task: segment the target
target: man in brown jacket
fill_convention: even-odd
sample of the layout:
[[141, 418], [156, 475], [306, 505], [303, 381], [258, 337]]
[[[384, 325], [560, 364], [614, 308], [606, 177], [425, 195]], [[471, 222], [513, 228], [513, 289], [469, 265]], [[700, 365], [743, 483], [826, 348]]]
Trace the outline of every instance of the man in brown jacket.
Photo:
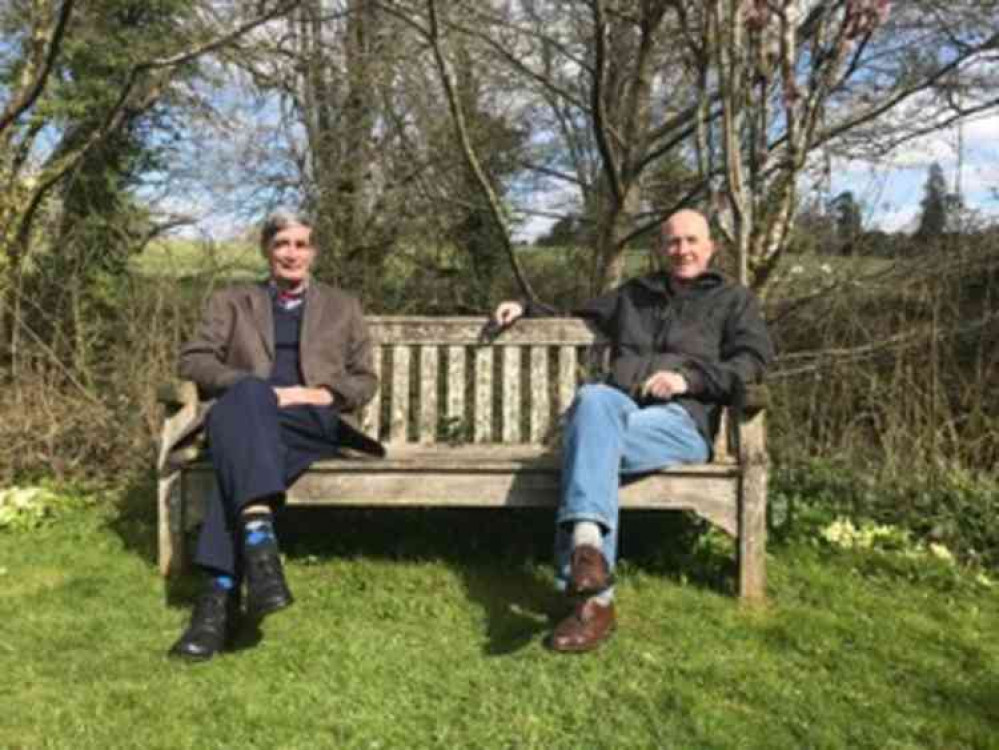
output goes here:
[[342, 291], [313, 280], [310, 271], [316, 256], [309, 220], [287, 212], [277, 212], [267, 219], [262, 229], [261, 246], [269, 266], [270, 278], [264, 283], [236, 285], [212, 294], [195, 337], [182, 347], [179, 369], [181, 377], [195, 381], [206, 404], [200, 426], [206, 429], [218, 490], [207, 507], [194, 561], [209, 575], [206, 588], [196, 603], [189, 625], [169, 653], [190, 660], [207, 660], [223, 649], [239, 621], [242, 582], [246, 585], [246, 613], [255, 620], [289, 606], [294, 601], [284, 576], [271, 514], [283, 502], [285, 489], [315, 460], [335, 455], [343, 444], [381, 454], [381, 445], [359, 433], [344, 416], [357, 410], [373, 397], [378, 382], [372, 367], [372, 347], [358, 300]]

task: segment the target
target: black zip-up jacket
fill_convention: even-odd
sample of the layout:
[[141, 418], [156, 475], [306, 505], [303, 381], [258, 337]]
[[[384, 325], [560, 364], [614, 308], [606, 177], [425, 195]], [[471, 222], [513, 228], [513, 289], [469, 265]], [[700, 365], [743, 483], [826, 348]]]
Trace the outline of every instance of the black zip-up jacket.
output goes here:
[[[643, 383], [656, 371], [671, 370], [682, 374], [688, 385], [688, 392], [674, 400], [688, 411], [710, 446], [717, 421], [717, 406], [730, 402], [740, 385], [757, 381], [774, 358], [773, 348], [756, 298], [748, 288], [728, 281], [717, 272], [708, 271], [688, 284], [679, 284], [664, 272], [634, 279], [574, 310], [571, 314], [591, 321], [611, 341], [610, 366], [607, 382], [637, 399]], [[551, 315], [554, 311], [541, 305], [529, 305], [525, 313], [531, 317]]]

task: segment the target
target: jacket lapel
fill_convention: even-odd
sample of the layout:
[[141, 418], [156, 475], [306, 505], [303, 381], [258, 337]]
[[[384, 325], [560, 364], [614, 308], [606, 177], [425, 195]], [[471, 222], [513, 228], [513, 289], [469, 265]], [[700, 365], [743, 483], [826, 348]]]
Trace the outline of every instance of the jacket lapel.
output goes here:
[[265, 284], [257, 284], [252, 287], [249, 294], [249, 303], [254, 326], [262, 338], [265, 350], [272, 362], [275, 356], [274, 347], [274, 326], [271, 299]]
[[306, 342], [314, 342], [320, 340], [320, 335], [326, 300], [325, 296], [320, 293], [317, 284], [313, 278], [306, 291], [306, 295], [300, 343], [300, 353], [304, 362], [305, 354], [304, 349]]

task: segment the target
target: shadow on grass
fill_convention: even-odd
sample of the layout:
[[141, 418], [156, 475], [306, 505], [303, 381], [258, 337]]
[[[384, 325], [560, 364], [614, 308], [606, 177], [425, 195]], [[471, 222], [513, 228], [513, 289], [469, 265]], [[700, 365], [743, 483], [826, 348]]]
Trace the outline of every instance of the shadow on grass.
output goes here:
[[[369, 509], [319, 508], [286, 508], [279, 519], [285, 553], [293, 560], [360, 556], [399, 560], [430, 560], [446, 562], [462, 579], [467, 595], [481, 607], [487, 617], [485, 653], [493, 655], [509, 654], [527, 645], [569, 611], [570, 603], [554, 589], [551, 564], [554, 534], [554, 509], [514, 508], [464, 509], [448, 508], [418, 509], [383, 508]], [[620, 547], [624, 556], [618, 580], [625, 584], [632, 573], [645, 573], [728, 594], [735, 593], [734, 541], [703, 543], [707, 525], [689, 514], [629, 511], [622, 514]]]
[[531, 642], [537, 633], [547, 629], [558, 603], [549, 579], [540, 570], [551, 557], [553, 511], [532, 509], [370, 508], [284, 508], [279, 519], [284, 549], [290, 559], [303, 558], [321, 559], [359, 556], [404, 561], [441, 561], [459, 575], [469, 597], [487, 614], [486, 653], [499, 655], [513, 652]]
[[[443, 561], [461, 577], [469, 597], [483, 608], [487, 621], [487, 654], [508, 654], [528, 644], [568, 610], [568, 603], [553, 589], [551, 571], [554, 509], [499, 508], [479, 509], [451, 508], [414, 509], [406, 508], [293, 507], [282, 510], [277, 521], [283, 550], [290, 560], [346, 558], [360, 556], [378, 559]], [[632, 572], [645, 573], [726, 593], [734, 592], [734, 546], [703, 544], [704, 523], [684, 513], [626, 511], [621, 520], [619, 581], [625, 585]], [[133, 477], [122, 491], [109, 527], [120, 537], [125, 548], [155, 568], [157, 560], [156, 486], [152, 473]], [[165, 580], [165, 598], [168, 606], [190, 606], [199, 589], [196, 575]], [[250, 648], [260, 639], [259, 629], [248, 629], [236, 647]], [[188, 539], [188, 553], [193, 547], [193, 539]]]
[[148, 563], [155, 565], [157, 561], [157, 534], [156, 475], [152, 470], [129, 477], [116, 501], [115, 512], [109, 522], [109, 527], [122, 541], [126, 549]]

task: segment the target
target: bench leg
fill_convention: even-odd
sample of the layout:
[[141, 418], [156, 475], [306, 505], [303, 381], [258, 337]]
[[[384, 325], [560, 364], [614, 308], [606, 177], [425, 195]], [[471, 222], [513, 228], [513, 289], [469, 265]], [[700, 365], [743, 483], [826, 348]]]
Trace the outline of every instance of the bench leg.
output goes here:
[[181, 474], [178, 470], [165, 474], [161, 474], [158, 481], [158, 551], [159, 569], [162, 576], [171, 578], [179, 576], [185, 572], [186, 564]]
[[740, 459], [743, 469], [740, 493], [738, 528], [739, 595], [744, 603], [764, 602], [766, 594], [766, 538], [767, 534], [766, 517], [768, 481], [768, 459], [765, 440], [764, 417], [761, 411], [742, 426], [741, 454]]
[[767, 468], [765, 464], [748, 466], [743, 474], [740, 509], [738, 547], [739, 577], [739, 596], [747, 603], [764, 601], [766, 584], [766, 531]]

